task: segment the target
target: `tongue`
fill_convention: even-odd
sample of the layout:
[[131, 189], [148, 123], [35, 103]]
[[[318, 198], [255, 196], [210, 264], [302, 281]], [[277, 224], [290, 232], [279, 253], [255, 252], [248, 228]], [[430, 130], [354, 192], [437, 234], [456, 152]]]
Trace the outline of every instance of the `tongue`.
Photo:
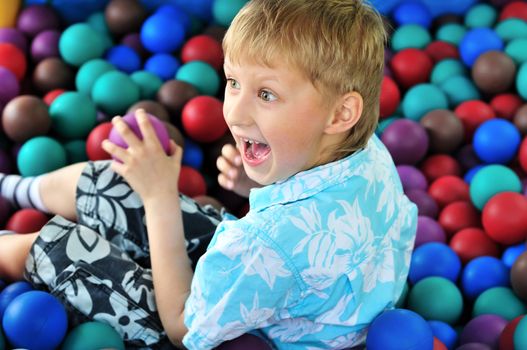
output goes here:
[[261, 143], [258, 144], [254, 143], [249, 147], [247, 149], [247, 156], [253, 159], [259, 159], [265, 156], [269, 153], [270, 149], [268, 145]]

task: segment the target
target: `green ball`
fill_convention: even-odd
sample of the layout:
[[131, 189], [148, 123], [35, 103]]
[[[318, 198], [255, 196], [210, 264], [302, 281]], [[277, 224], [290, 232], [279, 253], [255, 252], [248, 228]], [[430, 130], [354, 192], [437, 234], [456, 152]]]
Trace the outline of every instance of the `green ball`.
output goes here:
[[64, 143], [64, 147], [66, 152], [67, 163], [70, 164], [87, 161], [88, 157], [86, 151], [86, 140], [72, 140]]
[[66, 152], [64, 148], [59, 142], [52, 138], [45, 136], [39, 136], [30, 139], [23, 144], [19, 151], [17, 158], [17, 164], [20, 174], [25, 177], [41, 175], [63, 167], [67, 164], [66, 157]]
[[88, 96], [78, 92], [65, 92], [57, 97], [50, 106], [49, 112], [52, 122], [52, 129], [61, 136], [69, 139], [82, 138], [87, 136], [96, 124], [97, 112], [95, 105]]
[[232, 21], [241, 8], [246, 4], [247, 0], [215, 0], [213, 4], [212, 11], [213, 17], [216, 22], [221, 25], [225, 27], [229, 27]]
[[448, 279], [441, 277], [427, 277], [416, 283], [409, 293], [408, 304], [409, 309], [418, 313], [424, 318], [428, 320], [437, 320], [445, 322], [452, 325], [459, 319], [463, 309], [463, 298], [461, 293], [456, 285]]
[[463, 102], [470, 100], [480, 100], [480, 94], [477, 88], [470, 78], [464, 76], [458, 75], [450, 77], [443, 81], [440, 85], [441, 90], [444, 92], [448, 99], [450, 107], [454, 108]]
[[153, 100], [155, 99], [158, 91], [164, 82], [156, 75], [147, 71], [136, 71], [131, 75], [131, 79], [137, 84], [140, 90], [140, 99]]
[[445, 59], [440, 61], [436, 64], [432, 70], [430, 80], [434, 84], [439, 85], [450, 77], [462, 75], [467, 77], [468, 71], [466, 67], [460, 60], [454, 59]]
[[519, 298], [514, 293], [510, 288], [504, 287], [495, 287], [487, 290], [480, 294], [474, 302], [473, 313], [473, 317], [479, 316], [485, 314], [493, 314], [498, 315], [510, 321], [518, 316], [525, 314], [527, 310], [525, 306]]
[[448, 99], [444, 92], [438, 87], [432, 84], [417, 84], [408, 90], [402, 101], [403, 114], [407, 118], [418, 121], [427, 113], [435, 109], [448, 109]]
[[523, 317], [517, 325], [513, 335], [513, 340], [515, 350], [516, 349], [527, 349], [527, 317]]
[[207, 63], [200, 61], [191, 61], [181, 66], [176, 74], [176, 80], [184, 81], [194, 86], [200, 94], [214, 96], [218, 93], [220, 85], [220, 79], [218, 74], [212, 66]]
[[413, 48], [424, 49], [430, 43], [432, 39], [427, 29], [422, 26], [415, 24], [406, 24], [408, 25], [403, 25], [396, 29], [392, 36], [392, 40], [391, 44], [393, 51], [399, 51], [408, 48]]
[[86, 23], [78, 23], [72, 25], [65, 30], [62, 34], [59, 41], [59, 51], [64, 61], [74, 66], [78, 67], [92, 59], [101, 57], [106, 49], [106, 45], [103, 39], [99, 33]]
[[444, 41], [452, 44], [458, 47], [460, 42], [461, 42], [467, 31], [467, 30], [463, 25], [455, 23], [449, 23], [442, 26], [437, 30], [436, 35], [436, 40]]
[[505, 53], [513, 59], [517, 66], [527, 62], [527, 39], [520, 38], [522, 39], [516, 39], [512, 40], [506, 45], [505, 49]]
[[465, 25], [469, 28], [492, 27], [495, 22], [497, 18], [497, 12], [495, 8], [487, 4], [479, 4], [474, 6], [466, 13], [465, 18]]
[[509, 18], [498, 23], [495, 28], [495, 31], [501, 39], [505, 42], [510, 41], [514, 39], [527, 38], [527, 22], [520, 19], [514, 18]]
[[125, 346], [121, 336], [109, 325], [105, 323], [95, 321], [93, 322], [89, 322], [83, 323], [73, 329], [66, 337], [62, 345], [62, 350], [88, 350], [111, 349], [124, 350]]
[[87, 96], [91, 96], [92, 89], [95, 82], [100, 76], [107, 72], [115, 70], [115, 68], [112, 64], [105, 60], [101, 59], [93, 59], [83, 64], [78, 71], [76, 78], [76, 87], [78, 91], [87, 95]]
[[520, 193], [522, 188], [521, 182], [517, 174], [509, 168], [502, 165], [495, 164], [485, 166], [476, 172], [470, 184], [469, 191], [471, 200], [475, 207], [481, 211], [490, 198], [499, 193], [508, 191]]
[[516, 85], [519, 95], [525, 100], [527, 100], [527, 62], [521, 65], [518, 71], [516, 79]]
[[110, 116], [117, 115], [124, 115], [129, 107], [140, 99], [140, 89], [136, 83], [127, 75], [119, 71], [111, 71], [105, 73], [98, 78], [93, 86], [92, 93], [92, 99], [95, 103], [95, 105]]

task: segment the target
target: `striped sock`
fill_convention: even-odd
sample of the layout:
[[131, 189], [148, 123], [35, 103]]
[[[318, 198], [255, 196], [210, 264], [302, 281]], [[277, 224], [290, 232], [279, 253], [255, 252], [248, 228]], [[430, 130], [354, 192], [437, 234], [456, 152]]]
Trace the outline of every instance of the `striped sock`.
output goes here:
[[39, 191], [39, 186], [42, 176], [30, 177], [22, 177], [18, 175], [4, 174], [0, 173], [0, 195], [6, 199], [16, 207], [19, 208], [32, 208], [37, 209], [45, 213], [50, 213], [44, 205], [41, 199]]

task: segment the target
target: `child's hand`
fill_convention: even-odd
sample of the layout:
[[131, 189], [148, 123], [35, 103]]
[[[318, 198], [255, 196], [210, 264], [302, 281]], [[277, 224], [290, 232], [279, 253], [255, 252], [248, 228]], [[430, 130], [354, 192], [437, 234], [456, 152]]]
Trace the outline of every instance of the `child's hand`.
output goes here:
[[232, 191], [244, 197], [248, 197], [251, 188], [260, 187], [260, 185], [249, 178], [244, 170], [240, 154], [237, 148], [230, 144], [225, 144], [222, 149], [221, 154], [218, 158], [216, 164], [220, 172], [218, 179], [219, 184], [224, 188]]
[[134, 191], [138, 193], [144, 202], [157, 196], [170, 195], [168, 196], [178, 195], [178, 181], [181, 167], [182, 149], [174, 141], [170, 139], [170, 155], [167, 156], [160, 143], [153, 127], [144, 110], [139, 109], [135, 114], [143, 139], [138, 138], [121, 117], [114, 117], [112, 122], [117, 131], [127, 144], [128, 148], [122, 148], [107, 140], [103, 141], [102, 148], [111, 155], [121, 160], [123, 162], [113, 161], [112, 168], [115, 172], [124, 177]]

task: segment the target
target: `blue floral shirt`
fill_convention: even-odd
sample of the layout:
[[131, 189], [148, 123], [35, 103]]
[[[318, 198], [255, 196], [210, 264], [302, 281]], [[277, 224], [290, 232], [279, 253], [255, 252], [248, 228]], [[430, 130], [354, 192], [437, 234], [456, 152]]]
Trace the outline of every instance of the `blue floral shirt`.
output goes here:
[[270, 341], [276, 349], [343, 349], [364, 343], [368, 325], [384, 309], [393, 307], [401, 294], [407, 277], [416, 230], [417, 208], [405, 196], [393, 162], [387, 150], [376, 136], [372, 136], [365, 148], [344, 159], [299, 173], [284, 181], [250, 191], [250, 211], [242, 220], [227, 216], [219, 225], [206, 253], [198, 261], [189, 296], [185, 306], [185, 321], [188, 331], [182, 342], [188, 349], [202, 350], [214, 348], [222, 342], [255, 330]]

